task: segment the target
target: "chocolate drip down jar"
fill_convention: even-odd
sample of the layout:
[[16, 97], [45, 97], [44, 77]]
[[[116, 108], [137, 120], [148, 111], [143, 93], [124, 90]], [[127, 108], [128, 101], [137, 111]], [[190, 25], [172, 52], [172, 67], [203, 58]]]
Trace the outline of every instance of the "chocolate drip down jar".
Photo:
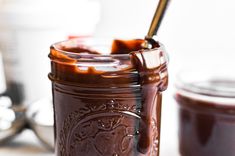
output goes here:
[[49, 56], [51, 60], [51, 72], [48, 77], [52, 80], [55, 127], [55, 144], [56, 156], [158, 156], [159, 151], [160, 131], [160, 122], [162, 91], [166, 90], [168, 81], [167, 66], [167, 58], [162, 45], [157, 42], [154, 43], [152, 49], [140, 50], [143, 40], [116, 40], [109, 42], [105, 40], [89, 39], [75, 39], [57, 43], [52, 45]]

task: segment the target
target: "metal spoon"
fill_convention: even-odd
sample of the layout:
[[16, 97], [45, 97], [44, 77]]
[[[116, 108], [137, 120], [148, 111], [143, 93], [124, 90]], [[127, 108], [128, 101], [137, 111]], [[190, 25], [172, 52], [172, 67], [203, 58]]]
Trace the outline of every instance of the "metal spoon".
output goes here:
[[147, 49], [152, 48], [152, 46], [151, 41], [154, 39], [152, 39], [154, 35], [156, 35], [160, 26], [160, 25], [165, 13], [170, 0], [159, 0], [158, 6], [155, 13], [147, 35], [145, 37], [145, 41], [143, 45], [142, 46]]

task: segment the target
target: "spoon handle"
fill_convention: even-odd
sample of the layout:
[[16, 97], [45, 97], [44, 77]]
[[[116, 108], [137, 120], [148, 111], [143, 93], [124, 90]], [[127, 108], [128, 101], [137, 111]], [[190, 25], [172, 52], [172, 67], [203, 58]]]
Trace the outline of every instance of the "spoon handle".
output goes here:
[[170, 0], [159, 0], [159, 3], [153, 18], [152, 22], [150, 26], [149, 31], [146, 37], [144, 38], [149, 39], [150, 39], [155, 35], [156, 35], [159, 28], [162, 20], [164, 16], [166, 10]]

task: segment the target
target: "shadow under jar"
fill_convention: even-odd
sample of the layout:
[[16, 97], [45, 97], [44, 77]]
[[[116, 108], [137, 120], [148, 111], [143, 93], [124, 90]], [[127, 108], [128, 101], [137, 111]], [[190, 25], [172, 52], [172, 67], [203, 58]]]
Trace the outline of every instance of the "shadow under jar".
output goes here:
[[234, 149], [235, 141], [235, 76], [231, 74], [216, 73], [208, 74], [209, 70], [206, 72], [189, 72], [181, 73], [178, 78], [176, 85], [177, 90], [175, 98], [179, 105], [179, 119], [180, 123], [179, 128], [179, 136], [180, 152], [181, 156], [235, 156], [235, 147]]
[[[101, 40], [85, 39], [87, 40], [74, 39], [54, 44], [51, 47], [51, 51], [49, 56], [51, 60], [51, 72], [49, 76], [52, 81], [55, 122], [55, 144], [56, 156], [157, 156], [159, 152], [160, 126], [160, 118], [162, 91], [166, 89], [167, 85], [167, 62], [165, 54], [159, 47], [149, 50], [138, 51], [128, 54], [100, 54], [95, 51], [110, 52], [109, 45], [102, 46]], [[146, 51], [149, 56], [144, 58], [149, 59], [143, 64], [138, 64], [138, 60], [141, 56], [145, 56]], [[136, 48], [131, 48], [130, 52]]]

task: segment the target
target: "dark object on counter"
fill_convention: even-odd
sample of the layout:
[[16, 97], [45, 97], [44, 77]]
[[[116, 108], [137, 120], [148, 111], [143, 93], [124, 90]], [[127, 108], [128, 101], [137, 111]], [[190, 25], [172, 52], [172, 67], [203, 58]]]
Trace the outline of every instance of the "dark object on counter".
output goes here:
[[[145, 50], [138, 49], [145, 40], [129, 40], [131, 41], [115, 40], [113, 43], [113, 53], [104, 55], [98, 50], [94, 50], [98, 52], [94, 55], [93, 45], [98, 45], [94, 41], [92, 45], [92, 40], [87, 42], [79, 40], [70, 40], [54, 44], [51, 48], [50, 58], [51, 60], [51, 72], [49, 76], [52, 81], [55, 122], [55, 138], [56, 156], [96, 156], [100, 155], [105, 156], [158, 156], [159, 151], [160, 131], [160, 117], [162, 92], [166, 89], [168, 80], [167, 67], [167, 60], [164, 52], [159, 45], [153, 45], [153, 49]], [[91, 47], [84, 51], [84, 45]]]
[[177, 92], [175, 98], [179, 105], [179, 118], [180, 122], [179, 129], [180, 152], [182, 156], [235, 156], [235, 147], [234, 149], [235, 141], [235, 76], [230, 76], [214, 74], [209, 77], [205, 77], [205, 73], [198, 73], [187, 73], [181, 74], [177, 84]]
[[13, 105], [22, 105], [24, 98], [24, 94], [23, 85], [19, 83], [14, 82], [11, 82], [7, 85], [7, 89], [5, 93], [2, 94], [5, 96], [9, 96], [11, 98]]

